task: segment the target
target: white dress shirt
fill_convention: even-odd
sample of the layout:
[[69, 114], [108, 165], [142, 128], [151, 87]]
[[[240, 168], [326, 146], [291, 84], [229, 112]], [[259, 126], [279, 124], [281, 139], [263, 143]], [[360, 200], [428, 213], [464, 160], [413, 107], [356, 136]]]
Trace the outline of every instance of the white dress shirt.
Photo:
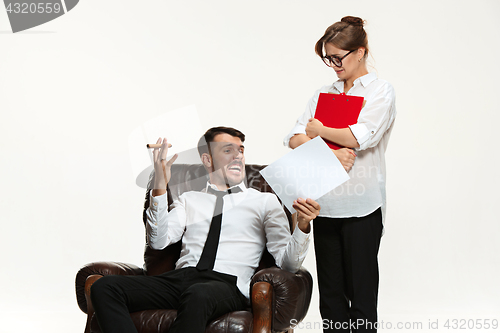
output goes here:
[[[288, 271], [295, 272], [300, 268], [306, 256], [310, 237], [297, 227], [291, 236], [288, 220], [275, 195], [270, 193], [263, 193], [253, 189], [249, 189], [242, 183], [238, 185], [242, 191], [224, 196], [222, 224], [214, 271], [229, 274], [237, 277], [237, 286], [248, 299], [250, 282], [255, 270], [258, 266], [265, 246], [275, 259], [278, 266]], [[173, 204], [173, 209], [168, 213], [167, 194], [155, 197], [150, 196], [150, 206], [147, 210], [147, 234], [148, 244], [154, 249], [161, 249], [182, 239], [182, 245], [180, 257], [176, 264], [176, 269], [187, 267], [195, 267], [199, 261], [209, 230], [215, 206], [216, 196], [208, 193], [205, 189], [199, 192], [193, 191], [183, 193]], [[215, 186], [207, 184], [216, 190]]]
[[[320, 216], [339, 218], [348, 217], [360, 217], [368, 215], [380, 207], [385, 218], [386, 196], [385, 186], [386, 178], [385, 153], [396, 114], [395, 101], [395, 93], [391, 84], [386, 81], [377, 78], [376, 73], [369, 73], [355, 80], [353, 86], [346, 95], [361, 96], [367, 102], [360, 113], [357, 124], [349, 126], [359, 145], [355, 150], [357, 155], [354, 165], [349, 172], [350, 180], [325, 195], [316, 201], [321, 205]], [[294, 127], [284, 139], [284, 143], [287, 147], [292, 136], [299, 133], [307, 134], [305, 130], [309, 119], [314, 117], [320, 93], [332, 93], [339, 94], [344, 92], [344, 83], [341, 79], [330, 85], [324, 86], [316, 92], [310, 100], [303, 115], [299, 117]]]

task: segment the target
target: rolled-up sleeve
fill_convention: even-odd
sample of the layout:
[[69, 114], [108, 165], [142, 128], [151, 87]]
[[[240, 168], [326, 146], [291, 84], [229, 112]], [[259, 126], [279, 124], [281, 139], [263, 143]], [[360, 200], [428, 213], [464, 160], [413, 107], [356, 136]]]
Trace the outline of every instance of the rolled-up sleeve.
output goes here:
[[310, 241], [310, 234], [306, 234], [296, 227], [292, 235], [290, 234], [289, 223], [283, 209], [274, 195], [269, 195], [266, 205], [267, 214], [264, 223], [267, 241], [266, 245], [268, 250], [274, 257], [277, 265], [281, 268], [294, 273], [298, 271], [306, 257]]
[[308, 103], [305, 111], [297, 120], [295, 125], [289, 133], [284, 139], [283, 142], [284, 146], [290, 147], [289, 144], [290, 140], [294, 135], [299, 134], [306, 134], [306, 127], [308, 123], [310, 118], [314, 117], [315, 112], [320, 93], [323, 89], [318, 89]]
[[373, 94], [373, 98], [367, 100], [366, 104], [359, 115], [357, 123], [349, 126], [359, 145], [358, 150], [363, 150], [374, 147], [378, 144], [384, 134], [390, 127], [394, 121], [396, 113], [395, 104], [395, 93], [392, 85], [386, 82]]

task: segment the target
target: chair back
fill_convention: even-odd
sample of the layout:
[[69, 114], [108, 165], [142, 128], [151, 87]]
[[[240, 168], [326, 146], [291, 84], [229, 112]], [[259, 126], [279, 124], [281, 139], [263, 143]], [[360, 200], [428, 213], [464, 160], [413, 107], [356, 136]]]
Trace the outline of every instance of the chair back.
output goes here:
[[[171, 205], [176, 198], [186, 191], [199, 191], [205, 188], [208, 179], [208, 175], [203, 165], [199, 164], [175, 164], [171, 166], [172, 176], [167, 187], [168, 204]], [[150, 275], [157, 275], [175, 269], [175, 263], [179, 258], [181, 247], [181, 241], [169, 246], [162, 250], [155, 250], [151, 248], [146, 244], [144, 255], [144, 266], [145, 274]], [[266, 165], [259, 165], [251, 164], [245, 166], [246, 175], [245, 179], [247, 188], [253, 188], [259, 191], [274, 193], [271, 188], [263, 178], [259, 171], [263, 169]], [[257, 270], [270, 267], [275, 266], [275, 259], [265, 250], [259, 266]], [[149, 206], [150, 192], [151, 186], [154, 182], [154, 170], [150, 177], [144, 205], [143, 218], [143, 222], [146, 223], [146, 211]], [[290, 225], [292, 229], [292, 222], [291, 215], [285, 207], [285, 209]]]

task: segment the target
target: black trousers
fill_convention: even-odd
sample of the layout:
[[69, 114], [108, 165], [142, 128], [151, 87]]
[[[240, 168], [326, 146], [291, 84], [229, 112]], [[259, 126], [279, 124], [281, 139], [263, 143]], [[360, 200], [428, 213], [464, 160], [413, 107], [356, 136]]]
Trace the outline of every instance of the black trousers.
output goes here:
[[211, 271], [199, 271], [194, 267], [190, 267], [171, 271], [157, 276], [122, 276], [116, 275], [106, 276], [96, 281], [91, 288], [91, 298], [99, 325], [103, 333], [138, 333], [129, 313], [149, 309], [178, 309], [177, 317], [169, 331], [183, 333], [204, 333], [208, 322], [228, 312], [246, 309], [247, 299], [239, 290], [236, 285], [236, 277], [229, 275]]
[[379, 275], [377, 258], [382, 230], [382, 219], [381, 208], [365, 217], [335, 218], [317, 217], [313, 223], [315, 249], [319, 290], [320, 294], [320, 310], [323, 320], [323, 326], [324, 332], [376, 332]]

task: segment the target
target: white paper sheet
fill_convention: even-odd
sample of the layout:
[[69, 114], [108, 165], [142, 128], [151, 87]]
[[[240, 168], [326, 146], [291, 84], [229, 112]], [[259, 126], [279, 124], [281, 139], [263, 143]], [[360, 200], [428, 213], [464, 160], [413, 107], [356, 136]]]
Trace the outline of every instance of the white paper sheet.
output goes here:
[[292, 206], [294, 200], [298, 198], [310, 198], [315, 200], [329, 192], [346, 181], [350, 178], [342, 165], [335, 155], [323, 140], [319, 136], [298, 147], [276, 161], [269, 165], [261, 171], [263, 177], [279, 197], [290, 212], [294, 213], [295, 211]]

